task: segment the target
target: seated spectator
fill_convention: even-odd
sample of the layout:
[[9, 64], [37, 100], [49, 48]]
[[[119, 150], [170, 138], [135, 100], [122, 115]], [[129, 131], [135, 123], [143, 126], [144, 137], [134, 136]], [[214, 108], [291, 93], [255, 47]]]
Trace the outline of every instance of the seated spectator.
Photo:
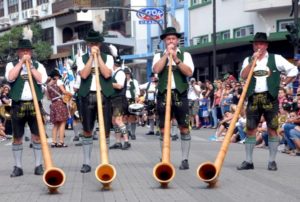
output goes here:
[[223, 139], [222, 135], [224, 131], [225, 132], [229, 127], [231, 121], [233, 117], [233, 113], [229, 111], [226, 111], [224, 114], [224, 115], [223, 119], [219, 122], [219, 125], [217, 129], [216, 135], [216, 139], [217, 141], [221, 141]]

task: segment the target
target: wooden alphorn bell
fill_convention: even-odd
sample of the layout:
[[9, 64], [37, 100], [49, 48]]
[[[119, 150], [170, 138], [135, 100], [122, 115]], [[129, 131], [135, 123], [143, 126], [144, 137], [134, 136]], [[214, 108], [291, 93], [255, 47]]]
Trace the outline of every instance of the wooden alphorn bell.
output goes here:
[[249, 74], [246, 81], [235, 112], [225, 136], [218, 154], [216, 159], [214, 163], [209, 162], [205, 162], [199, 165], [196, 173], [199, 179], [209, 184], [209, 187], [214, 187], [217, 181], [229, 146], [231, 138], [235, 128], [236, 123], [239, 117], [241, 110], [243, 107], [244, 102], [246, 95], [251, 79], [252, 78], [254, 69], [256, 65], [257, 58], [255, 57], [252, 64]]
[[42, 118], [40, 109], [35, 90], [32, 77], [32, 73], [31, 73], [29, 61], [26, 61], [26, 67], [28, 74], [29, 83], [33, 99], [34, 106], [35, 110], [39, 133], [40, 138], [43, 157], [45, 166], [45, 170], [43, 176], [43, 180], [46, 185], [47, 186], [50, 193], [55, 193], [59, 187], [63, 185], [66, 179], [65, 174], [62, 169], [53, 166], [53, 164], [47, 141], [46, 134], [43, 121]]
[[161, 187], [166, 188], [168, 187], [168, 183], [175, 177], [175, 169], [173, 165], [171, 164], [170, 159], [170, 140], [171, 118], [171, 90], [172, 68], [172, 55], [170, 54], [169, 64], [168, 71], [167, 92], [166, 99], [165, 123], [164, 124], [164, 133], [162, 151], [162, 159], [160, 163], [156, 164], [154, 168], [153, 169], [153, 175], [156, 181], [157, 180], [161, 185]]
[[100, 154], [101, 160], [101, 164], [98, 165], [95, 171], [95, 175], [97, 179], [97, 180], [101, 182], [103, 186], [102, 190], [109, 190], [111, 182], [115, 179], [116, 175], [116, 170], [114, 166], [110, 164], [109, 163], [108, 158], [108, 154], [106, 142], [105, 131], [105, 127], [103, 113], [101, 91], [101, 87], [99, 78], [99, 74], [98, 63], [97, 54], [93, 54], [95, 66], [96, 87], [97, 109], [98, 113], [99, 135]]

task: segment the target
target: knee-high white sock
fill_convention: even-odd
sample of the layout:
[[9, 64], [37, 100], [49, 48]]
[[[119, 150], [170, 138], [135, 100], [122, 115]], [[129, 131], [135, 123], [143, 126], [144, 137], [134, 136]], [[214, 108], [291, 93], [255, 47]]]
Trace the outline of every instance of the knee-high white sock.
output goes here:
[[253, 152], [256, 142], [256, 137], [247, 137], [245, 141], [245, 145], [246, 157], [246, 161], [250, 163], [254, 162], [253, 161]]
[[277, 148], [279, 143], [279, 138], [277, 137], [270, 137], [270, 135], [268, 140], [269, 156], [269, 162], [275, 161], [277, 152]]
[[82, 139], [83, 155], [83, 164], [90, 165], [91, 161], [91, 155], [93, 143], [93, 138], [91, 137], [83, 137]]
[[190, 149], [191, 137], [190, 133], [185, 134], [181, 133], [181, 142], [182, 156], [182, 160], [188, 160]]
[[23, 144], [12, 144], [12, 150], [15, 163], [15, 167], [16, 166], [20, 168], [22, 168], [22, 158]]
[[42, 164], [42, 156], [41, 145], [42, 144], [38, 143], [33, 142], [32, 145], [33, 150], [35, 158], [35, 166], [38, 166]]

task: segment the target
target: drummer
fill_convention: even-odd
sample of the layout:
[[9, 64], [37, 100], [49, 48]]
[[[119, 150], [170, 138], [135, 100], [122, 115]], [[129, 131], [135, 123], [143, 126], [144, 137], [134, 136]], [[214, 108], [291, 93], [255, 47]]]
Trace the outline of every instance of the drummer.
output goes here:
[[[126, 97], [128, 102], [128, 106], [130, 106], [130, 104], [133, 104], [138, 102], [140, 93], [138, 82], [132, 76], [131, 70], [127, 67], [126, 68], [125, 66], [124, 71], [126, 75], [127, 84], [126, 87]], [[136, 126], [137, 116], [133, 114], [128, 111], [126, 117], [125, 115], [125, 119], [127, 123], [127, 128], [132, 140], [135, 140], [136, 138], [135, 132], [136, 130]]]
[[146, 106], [147, 112], [147, 118], [149, 122], [150, 128], [149, 132], [145, 134], [148, 135], [154, 135], [154, 131], [155, 113], [156, 101], [157, 87], [158, 79], [153, 72], [150, 76], [151, 78], [150, 82], [140, 85], [140, 90], [144, 90], [145, 92], [145, 100], [144, 102]]
[[[126, 126], [123, 121], [123, 116], [128, 107], [127, 104], [125, 95], [126, 91], [126, 76], [123, 69], [121, 67], [121, 60], [118, 54], [118, 50], [117, 49], [114, 45], [109, 45], [110, 51], [114, 58], [113, 75], [112, 77], [113, 81], [112, 85], [115, 90], [114, 94], [111, 96], [112, 108], [112, 120], [115, 133], [116, 141], [117, 142], [108, 148], [111, 149], [121, 149], [125, 150], [129, 149], [131, 145], [130, 145], [128, 136], [128, 132]], [[122, 137], [124, 140], [124, 142], [123, 147], [121, 141]]]

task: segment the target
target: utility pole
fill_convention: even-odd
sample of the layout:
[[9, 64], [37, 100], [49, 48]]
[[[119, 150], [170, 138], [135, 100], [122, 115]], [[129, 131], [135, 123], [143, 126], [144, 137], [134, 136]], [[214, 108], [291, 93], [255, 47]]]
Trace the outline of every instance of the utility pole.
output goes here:
[[164, 17], [164, 29], [168, 28], [167, 27], [167, 8], [166, 4], [163, 5]]
[[211, 80], [213, 80], [215, 77], [216, 67], [217, 69], [216, 60], [216, 0], [213, 0], [213, 32], [212, 36], [213, 48], [213, 56], [212, 58], [213, 62], [213, 66], [214, 67], [210, 68], [209, 75]]
[[294, 16], [294, 22], [295, 23], [286, 25], [286, 28], [289, 33], [289, 34], [286, 35], [287, 40], [293, 45], [294, 49], [294, 56], [298, 53], [299, 39], [299, 35], [298, 37], [299, 31], [298, 14], [298, 6], [299, 0], [292, 0], [292, 7], [291, 11], [290, 16]]
[[293, 1], [294, 10], [293, 8], [294, 12], [294, 22], [295, 26], [298, 31], [296, 35], [296, 42], [297, 42], [294, 46], [294, 56], [298, 53], [299, 39], [298, 32], [299, 34], [299, 30], [298, 15], [298, 6], [299, 0], [293, 0], [294, 2]]

